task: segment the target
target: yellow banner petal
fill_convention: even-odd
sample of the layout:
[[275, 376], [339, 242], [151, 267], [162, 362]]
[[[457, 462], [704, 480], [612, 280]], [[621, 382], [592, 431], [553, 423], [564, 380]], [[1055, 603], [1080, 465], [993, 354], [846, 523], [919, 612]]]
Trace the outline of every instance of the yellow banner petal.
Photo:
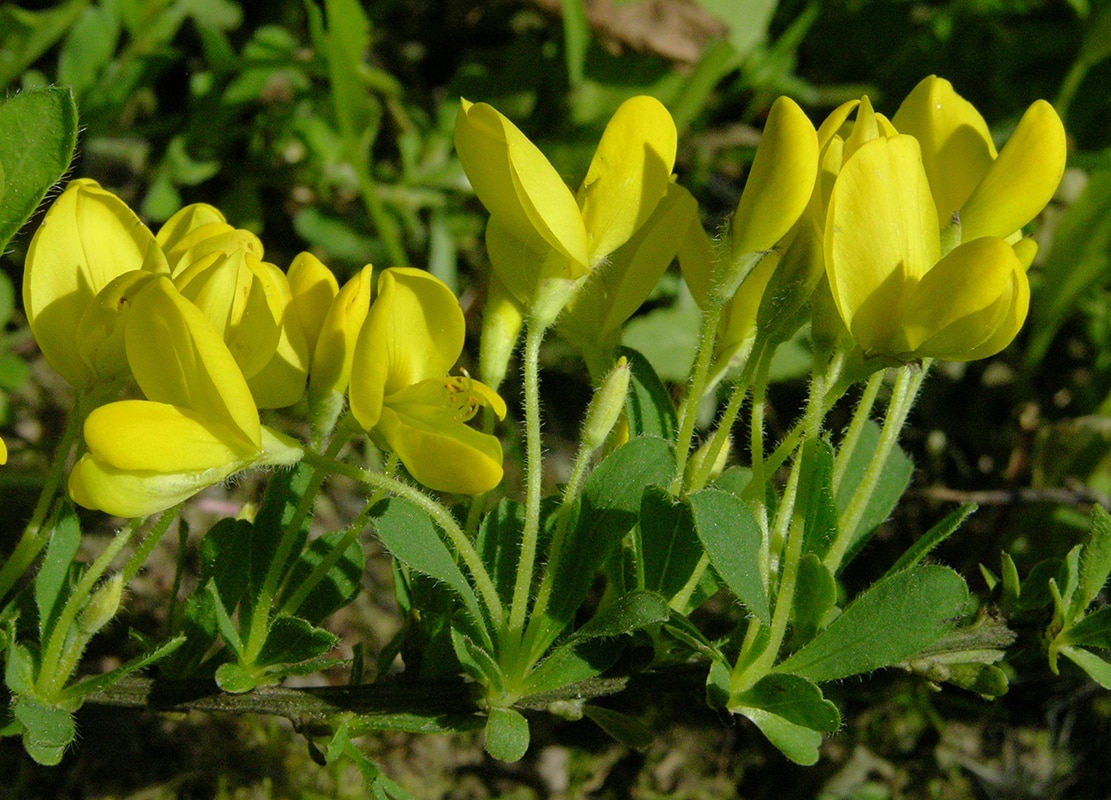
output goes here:
[[924, 166], [937, 207], [940, 227], [944, 227], [963, 204], [990, 168], [997, 154], [988, 126], [974, 106], [958, 94], [949, 81], [932, 75], [921, 81], [902, 102], [892, 121], [898, 132], [913, 136], [919, 141]]
[[644, 224], [668, 189], [676, 153], [677, 135], [674, 123], [667, 109], [652, 96], [636, 96], [624, 102], [609, 121], [601, 138], [577, 197], [589, 241], [589, 266], [593, 266], [623, 244]]
[[963, 241], [967, 241], [984, 236], [1009, 237], [1040, 213], [1052, 198], [1063, 176], [1067, 152], [1065, 131], [1059, 116], [1048, 102], [1040, 99], [1029, 107], [986, 175], [960, 210]]
[[527, 241], [535, 234], [586, 269], [590, 266], [586, 228], [574, 196], [547, 159], [515, 125], [492, 107], [483, 103], [471, 104], [464, 100], [455, 126], [455, 144], [460, 160], [476, 194], [492, 215], [499, 218], [517, 237]]
[[916, 139], [902, 135], [889, 139], [880, 137], [864, 144], [843, 164], [831, 195], [825, 229], [824, 253], [831, 291], [840, 315], [856, 340], [866, 351], [883, 348], [895, 333], [907, 289], [914, 286], [941, 255], [936, 213]]
[[818, 142], [815, 130], [808, 117], [795, 102], [785, 97], [779, 97], [772, 106], [755, 158], [732, 222], [733, 253], [742, 254], [768, 250], [786, 234], [806, 208], [814, 191], [818, 165]]
[[29, 246], [23, 281], [23, 301], [30, 327], [46, 359], [56, 371], [78, 389], [85, 388], [98, 378], [82, 361], [76, 346], [77, 327], [84, 313], [100, 290], [121, 274], [143, 268], [155, 272], [168, 272], [164, 256], [153, 235], [124, 202], [91, 180], [79, 179], [71, 182], [51, 206]]

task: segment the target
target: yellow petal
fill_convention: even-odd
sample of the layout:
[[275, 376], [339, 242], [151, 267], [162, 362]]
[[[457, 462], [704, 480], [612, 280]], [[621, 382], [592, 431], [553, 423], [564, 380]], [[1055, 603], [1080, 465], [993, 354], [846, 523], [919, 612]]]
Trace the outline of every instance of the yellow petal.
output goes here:
[[165, 403], [145, 400], [126, 400], [111, 403], [94, 409], [86, 420], [84, 427], [85, 440], [89, 450], [96, 458], [121, 470], [165, 472], [203, 471], [228, 464], [235, 464], [258, 457], [259, 449], [245, 445], [239, 433], [194, 411]]
[[0, 438], [0, 465], [6, 464], [8, 459], [8, 450], [6, 444], [2, 438]]
[[130, 374], [125, 350], [124, 335], [127, 317], [134, 297], [156, 275], [145, 270], [132, 270], [117, 277], [101, 290], [85, 310], [77, 326], [75, 348], [90, 372], [105, 381], [111, 381], [113, 377], [126, 377]]
[[486, 299], [482, 314], [482, 328], [479, 353], [480, 375], [483, 381], [496, 390], [504, 380], [524, 323], [524, 307], [494, 274], [489, 280]]
[[975, 348], [993, 335], [1006, 309], [997, 306], [1001, 296], [1009, 295], [1015, 275], [1020, 272], [1025, 280], [1025, 273], [1011, 246], [1000, 238], [984, 237], [957, 247], [938, 262], [908, 294], [901, 322], [907, 350], [919, 355], [950, 359], [953, 354]]
[[673, 183], [653, 213], [628, 241], [614, 252], [608, 262], [598, 268], [558, 320], [559, 329], [566, 335], [569, 331], [576, 339], [588, 341], [615, 331], [638, 310], [651, 293], [674, 258], [689, 226], [697, 219], [697, 202], [687, 190]]
[[916, 283], [938, 259], [940, 246], [937, 218], [917, 143], [913, 137], [902, 135], [890, 139], [879, 137], [863, 144], [842, 167], [830, 198], [824, 244], [827, 275], [838, 311], [857, 342], [867, 351], [884, 348], [895, 332], [906, 289]]
[[257, 449], [261, 446], [258, 411], [245, 379], [226, 345], [203, 313], [180, 295], [168, 279], [160, 277], [148, 284], [135, 297], [125, 333], [126, 350], [133, 374], [147, 399], [179, 406], [195, 412], [207, 421], [224, 425], [239, 434], [244, 447]]
[[223, 338], [246, 377], [251, 378], [270, 361], [280, 340], [282, 319], [284, 315], [283, 299], [288, 299], [289, 291], [284, 273], [272, 265], [260, 262], [248, 248], [228, 251], [217, 250], [202, 256], [174, 276], [174, 282], [181, 294], [203, 312]]
[[222, 212], [213, 206], [203, 203], [193, 203], [182, 208], [168, 219], [160, 228], [157, 235], [157, 241], [164, 251], [169, 251], [175, 249], [180, 241], [187, 235], [200, 227], [214, 223], [226, 223], [226, 219]]
[[251, 232], [241, 229], [237, 229], [226, 223], [220, 222], [209, 222], [187, 232], [166, 249], [166, 256], [173, 276], [176, 282], [180, 275], [196, 262], [215, 253], [226, 254], [236, 252], [243, 252], [251, 254], [255, 260], [263, 260], [263, 247], [261, 241]]
[[839, 136], [842, 140], [851, 133], [851, 126], [846, 125], [849, 115], [859, 106], [861, 101], [856, 98], [843, 103], [833, 110], [822, 123], [817, 132], [819, 147], [824, 149], [835, 136]]
[[455, 144], [459, 158], [477, 196], [491, 214], [511, 230], [516, 237], [528, 242], [534, 237], [538, 237], [585, 269], [590, 267], [590, 249], [585, 225], [575, 198], [547, 159], [515, 125], [489, 105], [482, 103], [472, 105], [464, 100], [455, 125]]
[[988, 172], [959, 211], [963, 241], [967, 241], [984, 236], [1007, 237], [1018, 231], [1040, 213], [1052, 198], [1064, 173], [1067, 151], [1064, 127], [1057, 113], [1047, 101], [1039, 100], [1029, 107]]
[[734, 253], [741, 254], [768, 250], [785, 235], [806, 208], [814, 189], [818, 165], [818, 140], [813, 125], [799, 106], [787, 97], [779, 97], [772, 106], [760, 144], [732, 223]]
[[668, 189], [676, 152], [677, 135], [674, 123], [667, 109], [654, 97], [638, 96], [624, 101], [607, 124], [577, 196], [589, 240], [589, 265], [593, 266], [625, 242], [644, 224]]
[[271, 358], [258, 372], [248, 378], [248, 384], [259, 408], [284, 408], [294, 405], [304, 394], [311, 356], [288, 282], [285, 274], [274, 265], [264, 262], [259, 266], [270, 274], [269, 286], [275, 294], [269, 298], [282, 308], [282, 315], [278, 323], [279, 337]]
[[531, 308], [544, 282], [550, 280], [573, 280], [585, 274], [584, 269], [558, 250], [547, 245], [544, 241], [534, 237], [527, 242], [519, 237], [497, 217], [491, 216], [487, 224], [485, 235], [485, 245], [494, 275], [511, 294], [526, 308]]
[[119, 469], [90, 454], [85, 454], [75, 465], [69, 476], [68, 487], [71, 498], [79, 505], [124, 518], [144, 517], [162, 511], [187, 499], [206, 487], [222, 481], [237, 470], [237, 466], [228, 464], [202, 472], [133, 472]]
[[338, 282], [333, 272], [310, 252], [301, 252], [293, 260], [288, 270], [287, 275], [297, 316], [301, 324], [309, 354], [313, 353], [328, 311], [339, 290]]
[[331, 391], [342, 393], [346, 391], [350, 378], [356, 342], [370, 308], [372, 289], [373, 266], [367, 265], [346, 282], [333, 299], [324, 318], [313, 355], [310, 373], [310, 390], [314, 395]]
[[689, 225], [679, 244], [678, 257], [683, 278], [697, 305], [704, 310], [709, 306], [711, 286], [716, 259], [713, 242], [702, 226], [701, 220], [696, 217]]
[[124, 272], [142, 269], [164, 273], [169, 269], [153, 235], [122, 200], [101, 188], [95, 181], [79, 179], [71, 182], [50, 208], [29, 246], [23, 282], [23, 300], [30, 327], [46, 359], [56, 371], [78, 389], [86, 388], [98, 379], [81, 360], [76, 344], [77, 327], [84, 313], [99, 291]]
[[503, 475], [501, 444], [496, 437], [479, 432], [458, 421], [446, 421], [434, 416], [430, 417], [418, 406], [385, 407], [375, 432], [400, 459], [415, 480], [434, 490], [463, 494], [479, 494], [497, 487]]
[[457, 299], [447, 286], [426, 271], [407, 268], [386, 269], [378, 280], [378, 295], [371, 307], [356, 343], [349, 392], [351, 411], [366, 431], [377, 425], [384, 397], [412, 385], [431, 378], [442, 378], [454, 365], [462, 350], [465, 333], [465, 320]]
[[955, 92], [950, 81], [930, 75], [921, 81], [903, 101], [893, 119], [894, 126], [902, 133], [914, 136], [919, 142], [922, 152], [923, 163], [937, 207], [940, 227], [944, 227], [963, 204], [990, 168], [997, 154], [988, 126], [974, 106]]

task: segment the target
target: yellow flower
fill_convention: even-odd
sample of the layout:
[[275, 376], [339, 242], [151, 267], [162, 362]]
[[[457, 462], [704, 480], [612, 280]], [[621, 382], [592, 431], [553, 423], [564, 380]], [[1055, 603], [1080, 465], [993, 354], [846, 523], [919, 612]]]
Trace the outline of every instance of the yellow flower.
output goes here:
[[964, 361], [993, 355], [1011, 342], [1025, 318], [1030, 298], [1024, 264], [1004, 239], [986, 236], [960, 245], [943, 256], [937, 213], [916, 138], [905, 135], [866, 141], [842, 166], [830, 197], [824, 242], [826, 269], [833, 298], [841, 317], [853, 337], [866, 354], [906, 361], [927, 357]]
[[417, 269], [397, 268], [384, 270], [378, 282], [378, 295], [371, 307], [356, 343], [349, 390], [351, 410], [359, 424], [384, 446], [396, 454], [416, 481], [438, 491], [475, 494], [494, 488], [502, 478], [502, 452], [498, 439], [466, 426], [481, 405], [491, 407], [500, 418], [505, 416], [505, 403], [492, 389], [466, 376], [448, 376], [463, 348], [465, 329], [463, 312], [449, 288], [429, 273]]
[[676, 131], [668, 110], [654, 98], [639, 95], [623, 103], [607, 125], [579, 191], [573, 195], [547, 159], [515, 125], [489, 105], [464, 101], [455, 126], [455, 146], [473, 189], [491, 214], [486, 236], [494, 272], [519, 301], [530, 307], [545, 279], [578, 280], [630, 238], [647, 219], [667, 192], [676, 151]]
[[145, 516], [165, 509], [249, 466], [291, 464], [302, 456], [296, 443], [260, 424], [257, 408], [241, 371], [220, 336], [201, 311], [180, 295], [168, 278], [159, 277], [148, 282], [129, 300], [132, 307], [124, 335], [128, 362], [145, 399], [114, 402], [95, 409], [85, 421], [84, 434], [88, 449], [71, 471], [68, 490], [77, 504], [123, 517]]
[[6, 444], [1, 436], [0, 439], [0, 465], [6, 464], [8, 459], [8, 452]]
[[169, 272], [166, 260], [153, 235], [124, 202], [91, 180], [79, 179], [71, 182], [50, 208], [29, 247], [23, 283], [23, 301], [31, 330], [49, 364], [80, 392], [126, 377], [118, 371], [125, 365], [119, 316], [128, 309], [114, 300], [97, 303], [97, 295], [122, 276], [142, 270], [144, 275]]
[[1039, 100], [1028, 109], [1003, 150], [997, 154], [985, 122], [973, 106], [956, 94], [949, 82], [930, 75], [910, 93], [891, 122], [874, 113], [864, 97], [850, 132], [843, 140], [840, 133], [854, 102], [837, 109], [818, 132], [824, 146], [821, 182], [828, 197], [822, 244], [832, 298], [844, 324], [865, 353], [905, 361], [926, 357], [966, 361], [990, 356], [1007, 346], [1020, 329], [1028, 310], [1029, 286], [1025, 272], [1033, 259], [1037, 244], [1021, 238], [1021, 229], [1048, 204], [1063, 174], [1067, 148], [1062, 124], [1050, 105]]
[[892, 120], [897, 131], [916, 137], [921, 147], [923, 163], [943, 230], [954, 218], [959, 224], [961, 242], [984, 236], [1012, 237], [1037, 215], [1051, 199], [1063, 175], [1066, 158], [1066, 138], [1062, 122], [1049, 102], [1038, 100], [1028, 108], [1001, 152], [997, 153], [988, 128], [978, 111], [955, 91], [949, 81], [931, 75], [919, 83], [905, 99]]
[[331, 430], [343, 409], [345, 393], [348, 387], [355, 355], [355, 346], [371, 305], [373, 266], [367, 265], [346, 282], [337, 292], [329, 305], [320, 325], [311, 364], [309, 383], [310, 416], [315, 438], [319, 439]]
[[288, 281], [292, 295], [309, 353], [313, 353], [328, 311], [339, 290], [338, 282], [333, 272], [316, 257], [308, 252], [301, 252], [294, 258], [287, 272]]
[[658, 204], [649, 219], [592, 274], [589, 280], [574, 297], [557, 322], [559, 332], [581, 352], [594, 378], [599, 380], [612, 364], [612, 351], [620, 343], [621, 327], [643, 304], [675, 257], [690, 225], [699, 224], [697, 201], [687, 190], [672, 182], [667, 194]]

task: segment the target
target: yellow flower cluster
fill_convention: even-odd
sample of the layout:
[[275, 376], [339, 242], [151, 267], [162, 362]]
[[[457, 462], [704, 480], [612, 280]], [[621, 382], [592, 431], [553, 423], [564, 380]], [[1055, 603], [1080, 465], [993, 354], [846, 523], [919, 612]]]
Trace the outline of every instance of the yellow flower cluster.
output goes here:
[[[606, 363], [597, 350], [612, 351], [615, 330], [649, 294], [676, 253], [695, 301], [721, 311], [715, 353], [716, 375], [761, 332], [774, 338], [828, 307], [864, 354], [882, 363], [908, 362], [928, 357], [965, 361], [989, 356], [1009, 345], [1025, 320], [1030, 295], [1026, 273], [1037, 248], [1021, 231], [1049, 202], [1064, 172], [1066, 145], [1062, 122], [1049, 104], [1039, 100], [1027, 111], [1002, 151], [997, 151], [983, 117], [944, 80], [930, 75], [913, 90], [890, 120], [873, 111], [867, 97], [837, 107], [817, 131], [794, 101], [781, 97], [772, 107], [761, 144], [729, 230], [726, 246], [712, 241], [701, 226], [693, 199], [670, 179], [675, 150], [674, 125], [660, 103], [644, 96], [625, 102], [608, 125], [582, 187], [573, 196], [548, 162], [514, 125], [489, 106], [465, 102], [454, 131], [460, 158], [478, 197], [492, 213], [486, 235], [496, 289], [491, 295], [491, 312], [511, 319], [510, 302], [521, 303], [520, 315], [550, 315], [542, 288], [554, 281], [570, 282], [595, 272], [586, 289], [558, 308], [560, 329], [590, 362]], [[815, 329], [828, 330], [831, 320], [815, 318]]]
[[[144, 516], [169, 507], [247, 467], [295, 464], [303, 455], [303, 445], [261, 423], [259, 410], [296, 406], [307, 413], [322, 436], [332, 429], [349, 391], [354, 417], [378, 444], [395, 452], [416, 479], [438, 491], [477, 493], [494, 487], [502, 476], [500, 443], [464, 424], [484, 404], [505, 415], [502, 399], [477, 382], [448, 374], [463, 350], [463, 313], [449, 288], [419, 269], [386, 269], [379, 278], [379, 296], [372, 302], [372, 267], [363, 268], [342, 289], [329, 269], [308, 252], [297, 256], [287, 272], [264, 260], [263, 245], [253, 233], [232, 227], [218, 210], [202, 203], [183, 208], [153, 235], [124, 202], [91, 180], [74, 180], [52, 205], [29, 247], [22, 295], [30, 326], [46, 359], [78, 391], [86, 448], [69, 475], [69, 491], [76, 503], [124, 517]], [[131, 382], [141, 397], [116, 400]]]

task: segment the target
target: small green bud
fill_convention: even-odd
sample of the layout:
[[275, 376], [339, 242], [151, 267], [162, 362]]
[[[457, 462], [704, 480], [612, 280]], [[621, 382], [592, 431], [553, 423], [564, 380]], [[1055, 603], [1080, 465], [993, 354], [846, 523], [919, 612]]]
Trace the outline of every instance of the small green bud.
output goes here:
[[92, 636], [107, 624], [116, 614], [120, 605], [123, 587], [123, 573], [116, 573], [98, 587], [92, 594], [77, 621], [78, 631], [87, 636]]
[[621, 357], [610, 372], [606, 375], [587, 408], [582, 433], [582, 443], [584, 447], [593, 450], [601, 446], [617, 422], [624, 407], [629, 385], [631, 369], [625, 357]]

